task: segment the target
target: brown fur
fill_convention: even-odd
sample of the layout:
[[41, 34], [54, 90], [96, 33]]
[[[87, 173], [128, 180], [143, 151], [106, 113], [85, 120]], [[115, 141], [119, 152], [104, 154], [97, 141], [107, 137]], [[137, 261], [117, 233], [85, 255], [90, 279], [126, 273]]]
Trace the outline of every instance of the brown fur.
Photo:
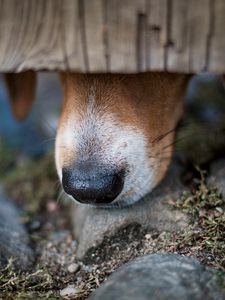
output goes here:
[[18, 74], [12, 73], [7, 73], [4, 75], [6, 84], [8, 89], [10, 102], [12, 109], [14, 115], [17, 120], [22, 120], [26, 118], [30, 111], [34, 100], [35, 95], [36, 79], [36, 73], [32, 71], [25, 71], [27, 72], [17, 73]]

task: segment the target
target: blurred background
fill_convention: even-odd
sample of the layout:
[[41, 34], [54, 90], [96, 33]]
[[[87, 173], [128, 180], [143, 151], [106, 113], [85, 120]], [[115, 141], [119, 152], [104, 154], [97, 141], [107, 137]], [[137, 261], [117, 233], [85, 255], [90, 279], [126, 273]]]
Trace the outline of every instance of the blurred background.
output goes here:
[[[12, 115], [8, 99], [7, 91], [2, 76], [0, 82], [0, 187], [8, 197], [17, 203], [19, 207], [25, 209], [23, 216], [23, 223], [27, 224], [30, 231], [42, 229], [43, 233], [51, 233], [54, 226], [63, 231], [66, 226], [64, 217], [55, 218], [59, 211], [58, 201], [60, 196], [61, 191], [55, 169], [54, 160], [54, 146], [57, 124], [60, 113], [62, 101], [62, 93], [60, 87], [58, 75], [53, 73], [38, 73], [38, 84], [36, 94], [36, 98], [31, 112], [26, 120], [22, 122], [17, 122]], [[44, 213], [49, 213], [47, 218]]]
[[10, 149], [16, 151], [19, 156], [23, 156], [36, 157], [41, 155], [53, 147], [54, 141], [50, 139], [55, 137], [55, 134], [57, 125], [58, 117], [60, 113], [62, 97], [59, 81], [57, 74], [49, 73], [38, 73], [38, 84], [36, 94], [36, 98], [33, 106], [32, 111], [27, 120], [22, 122], [18, 122], [13, 118], [9, 104], [7, 91], [2, 77], [0, 77], [0, 138], [1, 144]]

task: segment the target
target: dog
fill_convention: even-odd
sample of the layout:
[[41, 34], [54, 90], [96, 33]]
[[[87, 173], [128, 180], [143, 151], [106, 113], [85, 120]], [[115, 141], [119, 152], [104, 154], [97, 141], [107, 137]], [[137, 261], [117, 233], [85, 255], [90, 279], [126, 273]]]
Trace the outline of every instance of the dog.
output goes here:
[[[184, 103], [183, 99], [190, 75], [163, 72], [152, 72], [137, 74], [79, 74], [62, 72], [60, 75], [64, 97], [63, 106], [56, 137], [55, 154], [56, 169], [64, 190], [72, 199], [80, 203], [104, 208], [129, 206], [134, 203], [153, 190], [164, 177], [171, 160], [176, 131], [175, 130], [183, 115], [184, 109]], [[9, 93], [13, 113], [18, 120], [24, 119], [30, 111], [34, 97], [36, 81], [36, 72], [28, 71], [23, 73], [13, 74], [6, 74], [5, 78]]]

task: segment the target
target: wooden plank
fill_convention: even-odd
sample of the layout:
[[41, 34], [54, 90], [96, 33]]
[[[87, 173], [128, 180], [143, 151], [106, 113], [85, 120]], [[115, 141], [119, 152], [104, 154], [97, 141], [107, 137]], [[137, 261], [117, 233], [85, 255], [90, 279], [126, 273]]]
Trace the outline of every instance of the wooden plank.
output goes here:
[[22, 64], [18, 65], [17, 71], [20, 71], [26, 69], [34, 69], [38, 66], [39, 69], [46, 69], [46, 63], [48, 63], [48, 69], [53, 71], [56, 67], [56, 62], [59, 69], [65, 68], [61, 37], [61, 0], [54, 0], [42, 1], [28, 0], [30, 7], [27, 11], [25, 9], [23, 18], [26, 19], [30, 14], [29, 22], [26, 26], [27, 33], [25, 34], [21, 33], [21, 39], [25, 38], [27, 39], [22, 41], [23, 48], [21, 53], [25, 53], [24, 58]]
[[142, 6], [143, 11], [142, 13], [140, 8], [137, 18], [137, 25], [136, 52], [136, 56], [137, 60], [136, 69], [139, 72], [143, 72], [148, 70], [147, 63], [147, 55], [148, 51], [147, 36], [147, 3], [143, 3]]
[[128, 73], [155, 70], [165, 70], [188, 73], [204, 71], [225, 72], [225, 0], [219, 0], [113, 0], [0, 0], [0, 72], [20, 71], [28, 69], [41, 70], [66, 70], [78, 72], [117, 72]]
[[86, 40], [87, 52], [89, 64], [89, 72], [99, 72], [99, 69], [102, 73], [107, 71], [106, 55], [106, 51], [104, 39], [104, 32], [105, 28], [103, 11], [103, 2], [100, 0], [85, 0], [84, 3], [85, 30], [86, 36]]
[[60, 35], [58, 34], [60, 31], [60, 0], [37, 0], [23, 0], [23, 4], [18, 0], [9, 0], [1, 2], [0, 18], [1, 22], [0, 29], [0, 37], [1, 41], [0, 52], [0, 62], [5, 70], [8, 71], [12, 70], [19, 71], [26, 69], [46, 69], [46, 65], [49, 70], [55, 69], [56, 61], [59, 68], [64, 68], [63, 53], [60, 44]]
[[138, 14], [143, 13], [145, 9], [144, 1], [130, 0], [125, 0], [121, 1], [117, 0], [108, 0], [107, 3], [107, 12], [106, 10], [107, 18], [108, 37], [109, 45], [109, 66], [111, 72], [136, 72], [138, 63], [137, 60], [138, 55], [137, 50], [137, 36], [138, 28], [137, 24]]
[[213, 2], [212, 0], [211, 11], [211, 16], [212, 20], [211, 29], [211, 35], [209, 38], [209, 45], [208, 66], [208, 70], [215, 72], [221, 72], [225, 73], [225, 1], [223, 0], [214, 0]]
[[182, 71], [189, 72], [189, 48], [188, 15], [189, 11], [188, 10], [188, 1], [184, 0], [174, 0], [170, 2], [172, 6], [171, 6], [170, 10], [171, 12], [171, 16], [169, 16], [170, 30], [168, 38], [167, 59], [166, 64], [166, 68], [171, 71]]
[[67, 69], [80, 72], [86, 72], [88, 67], [88, 63], [85, 58], [84, 46], [82, 42], [82, 25], [79, 7], [79, 0], [62, 0], [62, 20], [61, 20], [63, 31], [62, 42], [64, 46], [64, 59], [66, 62]]
[[2, 0], [0, 3], [1, 7], [0, 8], [0, 54], [1, 52], [0, 59], [0, 64], [1, 68], [5, 69], [6, 64], [9, 68], [13, 66], [11, 59], [13, 50], [11, 46], [10, 48], [12, 34], [14, 27], [14, 23], [10, 20], [13, 20], [15, 7], [13, 7], [10, 10], [11, 6], [10, 1], [7, 2]]
[[188, 26], [189, 34], [189, 72], [198, 72], [205, 71], [207, 67], [206, 65], [207, 55], [207, 48], [208, 38], [210, 31], [210, 0], [189, 0], [188, 2], [189, 10], [188, 8], [189, 14]]
[[165, 60], [167, 37], [167, 19], [168, 15], [167, 8], [167, 0], [148, 0], [147, 9], [148, 18], [147, 45], [148, 50], [147, 55], [147, 65], [148, 69], [155, 70], [164, 70], [165, 66]]
[[188, 1], [184, 0], [173, 0], [171, 9], [170, 24], [171, 31], [169, 33], [168, 42], [169, 44], [167, 58], [167, 69], [171, 71], [191, 72], [200, 72], [206, 70], [207, 44], [210, 27], [210, 0], [197, 0], [199, 1], [191, 0]]

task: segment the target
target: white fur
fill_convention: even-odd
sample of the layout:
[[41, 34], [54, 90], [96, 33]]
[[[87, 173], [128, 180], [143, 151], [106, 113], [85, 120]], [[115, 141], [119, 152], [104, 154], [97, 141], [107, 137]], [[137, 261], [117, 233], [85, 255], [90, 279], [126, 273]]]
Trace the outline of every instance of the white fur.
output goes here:
[[154, 178], [155, 178], [154, 170], [151, 166], [151, 162], [148, 156], [146, 140], [142, 132], [134, 127], [123, 124], [117, 120], [115, 116], [111, 114], [107, 108], [97, 108], [92, 98], [86, 109], [78, 119], [71, 115], [64, 127], [60, 129], [60, 134], [57, 138], [56, 149], [56, 161], [57, 169], [60, 179], [62, 179], [62, 165], [60, 165], [60, 147], [64, 147], [70, 149], [74, 149], [76, 156], [82, 155], [83, 160], [89, 159], [94, 156], [100, 164], [115, 168], [119, 170], [124, 167], [126, 170], [123, 190], [113, 202], [106, 206], [124, 206], [132, 204], [140, 199], [146, 194], [151, 191], [155, 184]]

